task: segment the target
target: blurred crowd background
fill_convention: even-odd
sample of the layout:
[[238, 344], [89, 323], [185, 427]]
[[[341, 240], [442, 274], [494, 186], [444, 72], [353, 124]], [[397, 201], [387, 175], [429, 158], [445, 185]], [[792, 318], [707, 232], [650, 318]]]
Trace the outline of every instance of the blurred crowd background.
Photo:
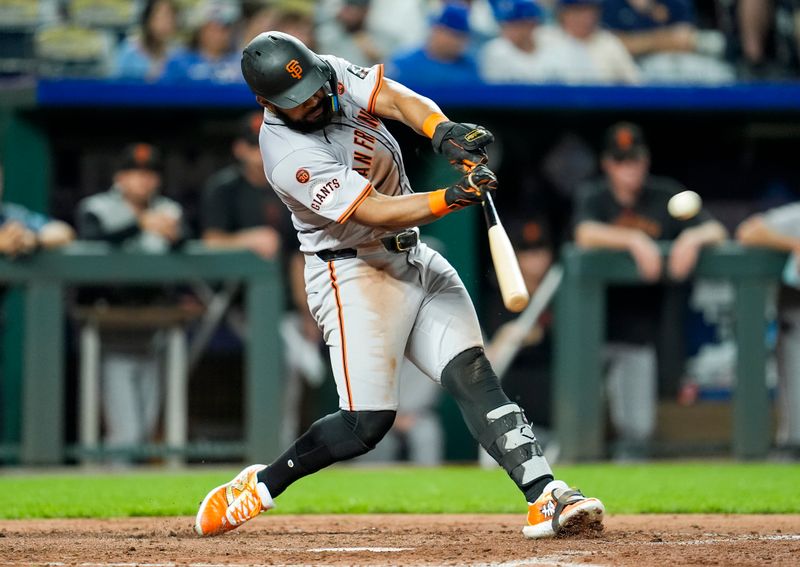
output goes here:
[[[385, 63], [386, 75], [435, 98], [438, 89], [456, 89], [464, 97], [444, 109], [451, 119], [485, 124], [496, 136], [489, 159], [502, 184], [497, 203], [517, 251], [528, 286], [534, 292], [566, 243], [577, 240], [577, 226], [587, 221], [637, 228], [651, 240], [677, 240], [688, 225], [652, 234], [635, 216], [609, 216], [613, 202], [588, 205], [587, 196], [620, 185], [647, 197], [654, 182], [661, 195], [689, 188], [703, 195], [703, 217], [714, 231], [698, 248], [728, 239], [800, 253], [800, 211], [791, 205], [800, 199], [797, 105], [772, 110], [759, 102], [760, 93], [791, 86], [800, 76], [800, 0], [475, 0], [471, 2], [401, 0], [0, 0], [0, 87], [43, 78], [57, 96], [62, 77], [88, 97], [100, 85], [149, 89], [147, 104], [62, 101], [18, 111], [27, 128], [46, 139], [44, 162], [8, 163], [17, 140], [5, 133], [0, 149], [6, 171], [15, 170], [4, 201], [29, 201], [28, 174], [37, 167], [46, 172], [47, 187], [31, 201], [48, 203], [38, 213], [6, 203], [0, 213], [0, 252], [12, 258], [79, 239], [106, 241], [122, 249], [177, 253], [188, 240], [201, 239], [207, 247], [249, 249], [264, 259], [281, 262], [286, 281], [286, 317], [279, 324], [288, 363], [283, 437], [286, 441], [336, 404], [323, 344], [307, 312], [296, 240], [286, 211], [263, 176], [257, 137], [262, 117], [254, 101], [215, 102], [216, 86], [247, 91], [240, 70], [241, 47], [267, 29], [289, 32], [320, 53], [332, 53], [361, 66]], [[80, 407], [77, 399], [87, 325], [102, 333], [102, 435], [111, 463], [148, 462], [140, 446], [164, 441], [164, 355], [170, 344], [166, 330], [180, 324], [189, 336], [189, 442], [214, 442], [242, 439], [242, 350], [248, 336], [238, 287], [81, 288], [70, 291], [65, 439], [77, 440]], [[674, 282], [635, 293], [625, 289], [609, 296], [609, 344], [602, 364], [609, 377], [609, 457], [630, 460], [726, 447], [730, 440], [728, 404], [735, 373], [733, 293], [726, 281]], [[426, 464], [474, 457], [474, 449], [453, 405], [424, 377], [410, 376], [394, 434], [371, 459], [403, 458]], [[555, 458], [558, 440], [552, 439], [552, 312], [545, 311], [503, 381], [510, 394], [526, 411]], [[788, 285], [770, 310], [768, 380], [773, 391], [794, 375], [792, 395], [779, 395], [786, 415], [800, 416], [800, 348], [781, 346], [800, 342], [800, 292]], [[484, 243], [466, 262], [475, 269], [461, 274], [476, 300], [488, 342], [502, 335], [511, 316], [503, 309]], [[424, 192], [447, 182], [429, 141], [396, 124], [388, 125], [401, 144], [413, 187]], [[575, 108], [536, 106], [537, 85], [593, 90], [597, 86], [618, 86], [616, 105], [593, 107], [590, 97]], [[639, 97], [666, 96], [640, 86], [710, 86], [721, 108], [705, 104], [647, 108]], [[533, 85], [514, 106], [505, 106], [501, 87], [486, 101], [472, 97], [470, 88], [485, 85]], [[775, 444], [792, 459], [800, 455], [800, 424], [783, 422]], [[752, 85], [753, 106], [726, 106], [730, 91]], [[666, 214], [636, 197], [625, 206], [648, 219]], [[452, 259], [459, 251], [446, 248], [451, 235], [434, 232], [425, 238]], [[16, 443], [19, 435], [7, 418], [0, 426], [1, 442]], [[213, 327], [204, 326], [211, 306], [224, 299], [226, 308]], [[642, 274], [652, 273], [652, 253], [635, 257]], [[10, 372], [0, 379], [0, 401], [8, 407]], [[10, 109], [0, 120], [7, 134], [15, 120]], [[20, 326], [6, 319], [5, 335], [21, 334]], [[787, 271], [787, 282], [797, 284], [797, 269]], [[662, 265], [655, 280], [675, 267]]]
[[800, 73], [800, 4], [795, 0], [481, 0], [463, 2], [430, 0], [79, 0], [1, 0], [0, 5], [0, 73], [36, 73], [47, 76], [112, 77], [150, 81], [208, 80], [222, 82], [242, 82], [238, 66], [240, 49], [258, 33], [270, 29], [291, 33], [321, 53], [334, 53], [361, 65], [387, 62], [388, 76], [418, 82], [477, 81], [500, 83], [636, 84], [645, 83], [728, 83], [738, 80], [792, 80]]

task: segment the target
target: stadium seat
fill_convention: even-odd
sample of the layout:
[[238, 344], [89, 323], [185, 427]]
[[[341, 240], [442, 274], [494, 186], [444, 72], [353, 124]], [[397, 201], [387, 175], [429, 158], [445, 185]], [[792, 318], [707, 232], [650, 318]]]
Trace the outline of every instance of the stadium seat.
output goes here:
[[69, 12], [72, 22], [80, 26], [95, 28], [108, 28], [120, 30], [129, 28], [137, 23], [140, 6], [139, 2], [131, 0], [70, 0], [69, 5]]
[[91, 77], [102, 77], [110, 74], [114, 41], [112, 34], [106, 31], [96, 30], [70, 24], [59, 24], [37, 30], [34, 39], [38, 73], [44, 76]]
[[55, 22], [57, 18], [57, 7], [56, 0], [0, 0], [0, 74], [33, 73], [36, 67], [35, 62], [34, 38], [36, 29], [42, 25]]

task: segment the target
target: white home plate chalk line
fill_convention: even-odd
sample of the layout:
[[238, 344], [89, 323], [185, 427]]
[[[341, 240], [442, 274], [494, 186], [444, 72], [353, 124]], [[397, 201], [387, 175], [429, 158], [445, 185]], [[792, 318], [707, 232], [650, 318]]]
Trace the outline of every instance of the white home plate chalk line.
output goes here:
[[416, 549], [411, 547], [326, 547], [322, 547], [320, 548], [312, 548], [304, 550], [307, 552], [323, 553], [324, 552], [363, 552], [386, 553], [408, 551]]

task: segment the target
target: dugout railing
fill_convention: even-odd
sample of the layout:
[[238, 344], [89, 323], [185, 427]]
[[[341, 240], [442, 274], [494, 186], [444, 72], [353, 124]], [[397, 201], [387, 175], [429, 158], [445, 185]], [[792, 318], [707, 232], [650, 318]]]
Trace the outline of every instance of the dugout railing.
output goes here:
[[[604, 457], [605, 427], [602, 351], [606, 317], [606, 287], [612, 284], [633, 284], [642, 282], [632, 257], [627, 252], [587, 250], [566, 244], [561, 253], [564, 276], [556, 298], [555, 321], [555, 368], [554, 383], [555, 429], [560, 445], [560, 457], [567, 461], [594, 460]], [[730, 242], [702, 251], [693, 276], [731, 281], [734, 288], [735, 302], [736, 377], [733, 392], [732, 451], [737, 459], [754, 459], [766, 457], [771, 443], [770, 401], [766, 378], [767, 303], [769, 291], [779, 279], [786, 262], [786, 254], [774, 251], [743, 247]], [[669, 253], [670, 243], [661, 242], [664, 258]]]
[[[279, 434], [282, 411], [282, 349], [278, 326], [284, 307], [282, 275], [277, 262], [267, 262], [248, 251], [209, 250], [200, 243], [189, 242], [178, 252], [155, 254], [119, 251], [104, 243], [76, 242], [61, 250], [41, 252], [29, 257], [12, 260], [0, 258], [0, 282], [21, 287], [25, 320], [7, 320], [6, 325], [22, 326], [23, 364], [21, 390], [16, 397], [6, 389], [2, 409], [5, 422], [16, 416], [21, 422], [20, 443], [5, 444], [6, 457], [27, 465], [62, 464], [67, 456], [87, 457], [86, 448], [65, 444], [65, 290], [71, 285], [174, 283], [241, 281], [245, 293], [244, 309], [248, 327], [244, 356], [245, 377], [243, 390], [244, 440], [229, 447], [219, 443], [189, 443], [185, 446], [146, 445], [135, 450], [138, 456], [183, 456], [256, 460], [279, 453]], [[103, 455], [102, 446], [95, 456]]]

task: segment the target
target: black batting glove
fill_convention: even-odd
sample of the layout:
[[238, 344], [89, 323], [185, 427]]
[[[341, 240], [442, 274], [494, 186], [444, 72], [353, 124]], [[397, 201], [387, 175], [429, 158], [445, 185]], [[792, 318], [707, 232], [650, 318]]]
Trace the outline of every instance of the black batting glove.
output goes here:
[[473, 124], [444, 121], [436, 126], [432, 140], [433, 151], [444, 155], [457, 170], [467, 171], [476, 165], [487, 162], [487, 155], [484, 147], [494, 141], [494, 135], [484, 127]]
[[445, 191], [445, 201], [449, 209], [456, 210], [467, 206], [481, 203], [487, 191], [493, 191], [497, 189], [498, 184], [496, 176], [489, 168], [484, 165], [478, 165], [473, 169], [462, 177], [457, 183], [449, 187]]

